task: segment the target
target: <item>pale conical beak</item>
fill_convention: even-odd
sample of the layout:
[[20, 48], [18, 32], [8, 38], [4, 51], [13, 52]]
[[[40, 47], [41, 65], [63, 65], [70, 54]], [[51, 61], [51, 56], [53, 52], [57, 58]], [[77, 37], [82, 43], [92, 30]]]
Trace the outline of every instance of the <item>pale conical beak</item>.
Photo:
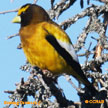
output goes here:
[[14, 19], [12, 21], [12, 23], [21, 23], [21, 17], [19, 16], [18, 16], [14, 17]]

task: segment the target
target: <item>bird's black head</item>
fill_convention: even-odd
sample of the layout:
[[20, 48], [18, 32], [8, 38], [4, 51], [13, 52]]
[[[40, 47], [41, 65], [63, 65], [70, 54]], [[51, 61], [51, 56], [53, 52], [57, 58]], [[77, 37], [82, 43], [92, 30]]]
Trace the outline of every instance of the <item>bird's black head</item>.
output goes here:
[[43, 21], [47, 21], [50, 20], [49, 16], [45, 10], [41, 7], [37, 5], [33, 4], [27, 4], [25, 5], [24, 5], [18, 10], [18, 14], [16, 15], [18, 15], [16, 19], [13, 20], [14, 23], [21, 23], [21, 26], [25, 26], [31, 24], [35, 24]]

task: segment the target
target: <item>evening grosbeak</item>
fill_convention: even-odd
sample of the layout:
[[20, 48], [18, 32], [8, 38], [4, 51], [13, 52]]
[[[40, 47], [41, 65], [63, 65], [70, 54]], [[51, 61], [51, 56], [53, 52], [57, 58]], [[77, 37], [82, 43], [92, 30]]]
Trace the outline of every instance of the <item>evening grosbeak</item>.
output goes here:
[[59, 75], [63, 73], [65, 73], [71, 75], [84, 84], [88, 89], [92, 93], [90, 94], [95, 95], [96, 91], [96, 90], [93, 86], [88, 80], [81, 69], [78, 59], [77, 55], [76, 55], [71, 41], [67, 34], [66, 34], [64, 30], [61, 29], [59, 25], [52, 21], [46, 11], [41, 7], [37, 5], [33, 4], [27, 4], [23, 6], [18, 10], [18, 14], [13, 20], [14, 23], [20, 23], [21, 25], [21, 27], [19, 33], [21, 41], [21, 44], [25, 55], [27, 59], [32, 66], [37, 66], [41, 68], [43, 70], [47, 70], [51, 71], [54, 75]]

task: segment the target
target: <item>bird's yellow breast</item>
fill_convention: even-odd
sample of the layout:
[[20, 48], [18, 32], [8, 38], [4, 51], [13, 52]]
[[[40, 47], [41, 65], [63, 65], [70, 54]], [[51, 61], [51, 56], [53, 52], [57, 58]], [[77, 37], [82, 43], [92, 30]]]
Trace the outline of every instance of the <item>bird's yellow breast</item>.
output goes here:
[[[20, 31], [20, 35], [23, 49], [26, 56], [28, 60], [33, 66], [37, 66], [41, 68], [42, 69], [48, 69], [48, 70], [53, 72], [55, 74], [60, 74], [66, 72], [67, 68], [67, 64], [65, 60], [61, 57], [51, 44], [44, 38], [48, 35], [49, 35], [47, 31], [43, 28], [42, 24], [39, 26], [38, 24], [38, 29], [36, 26], [32, 28], [35, 28], [35, 30], [31, 28], [27, 27], [21, 29]], [[24, 29], [25, 31], [27, 30], [28, 32], [29, 33], [25, 32], [24, 33]], [[58, 32], [59, 35], [63, 34], [59, 32]], [[54, 31], [56, 35], [57, 35], [57, 32]], [[22, 31], [23, 29], [23, 32]]]

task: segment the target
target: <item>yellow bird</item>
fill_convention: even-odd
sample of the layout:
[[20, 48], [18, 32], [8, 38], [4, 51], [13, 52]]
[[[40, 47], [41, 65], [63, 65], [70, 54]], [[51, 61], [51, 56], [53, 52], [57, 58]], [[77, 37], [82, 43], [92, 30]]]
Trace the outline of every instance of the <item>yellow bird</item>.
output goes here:
[[33, 4], [27, 4], [23, 6], [18, 10], [18, 14], [13, 20], [14, 23], [19, 23], [21, 24], [21, 28], [19, 32], [20, 37], [23, 50], [26, 57], [32, 66], [37, 66], [44, 70], [45, 69], [49, 70], [50, 71], [55, 75], [59, 75], [63, 73], [65, 73], [71, 75], [84, 84], [88, 89], [88, 90], [92, 92], [90, 93], [95, 96], [96, 90], [93, 86], [88, 80], [81, 69], [78, 59], [77, 55], [76, 55], [71, 41], [67, 34], [66, 34], [64, 30], [61, 29], [59, 25], [52, 21], [46, 11], [41, 7], [37, 5]]

